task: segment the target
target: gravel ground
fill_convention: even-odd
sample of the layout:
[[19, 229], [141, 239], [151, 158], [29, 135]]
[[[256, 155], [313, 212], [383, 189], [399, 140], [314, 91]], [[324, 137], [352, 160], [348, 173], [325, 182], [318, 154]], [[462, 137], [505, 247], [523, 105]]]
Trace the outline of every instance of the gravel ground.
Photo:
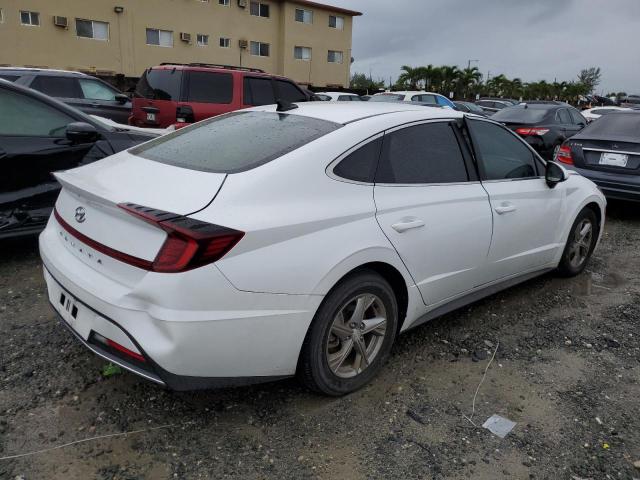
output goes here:
[[[94, 440], [17, 459], [0, 460], [0, 479], [221, 479], [310, 478], [355, 479], [631, 479], [640, 477], [640, 425], [640, 207], [632, 204], [612, 204], [603, 242], [585, 274], [569, 280], [547, 275], [491, 297], [421, 327], [399, 338], [386, 368], [378, 378], [363, 390], [339, 400], [315, 396], [290, 381], [248, 388], [191, 393], [171, 393], [127, 373], [104, 378], [99, 374], [105, 363], [79, 345], [57, 321], [48, 305], [35, 241], [5, 243], [0, 250], [0, 457], [36, 451], [91, 437], [130, 431], [147, 431]], [[464, 419], [471, 414], [473, 394], [496, 347], [497, 353], [477, 397], [474, 423], [480, 425], [495, 412], [518, 423], [504, 440]]]

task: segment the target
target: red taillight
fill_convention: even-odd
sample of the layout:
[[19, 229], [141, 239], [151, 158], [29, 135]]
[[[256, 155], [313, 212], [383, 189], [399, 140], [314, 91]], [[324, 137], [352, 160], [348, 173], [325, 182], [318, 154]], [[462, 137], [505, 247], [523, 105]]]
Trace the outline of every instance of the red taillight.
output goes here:
[[558, 150], [555, 155], [555, 160], [566, 164], [573, 165], [574, 163], [572, 156], [571, 148], [566, 145], [562, 145]]
[[183, 272], [215, 262], [228, 253], [244, 237], [244, 232], [239, 231], [189, 218], [172, 213], [128, 203], [118, 205], [125, 211], [167, 232], [167, 237], [154, 260], [150, 261], [129, 255], [102, 244], [86, 236], [67, 223], [54, 208], [54, 216], [60, 225], [69, 233], [79, 240], [95, 250], [122, 262], [145, 270], [163, 273], [174, 273]]
[[129, 203], [119, 204], [120, 208], [167, 232], [167, 238], [153, 261], [152, 270], [156, 272], [173, 273], [185, 271], [215, 262], [221, 258], [233, 248], [244, 236], [243, 232], [166, 212]]
[[147, 362], [143, 355], [132, 351], [116, 342], [110, 339], [106, 339], [107, 345], [112, 348], [116, 350], [141, 362]]
[[549, 129], [541, 128], [517, 128], [516, 131], [517, 134], [525, 136], [542, 136], [549, 132]]

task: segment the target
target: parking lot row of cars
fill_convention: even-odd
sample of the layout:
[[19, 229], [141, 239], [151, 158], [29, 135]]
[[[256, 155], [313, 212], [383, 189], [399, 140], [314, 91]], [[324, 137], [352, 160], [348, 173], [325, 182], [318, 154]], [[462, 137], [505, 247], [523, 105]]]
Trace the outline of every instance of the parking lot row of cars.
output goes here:
[[[640, 194], [640, 146], [638, 112], [612, 112], [591, 123], [570, 105], [558, 102], [513, 103], [491, 114], [475, 103], [455, 103], [440, 94], [419, 91], [385, 92], [368, 98], [327, 91], [328, 102], [286, 79], [256, 70], [197, 64], [148, 68], [137, 85], [126, 126], [83, 113], [92, 107], [41, 93], [49, 80], [49, 94], [66, 93], [58, 77], [78, 83], [76, 93], [91, 93], [88, 76], [34, 71], [0, 81], [0, 155], [6, 165], [0, 193], [0, 237], [34, 234], [47, 227], [39, 239], [50, 300], [66, 326], [92, 351], [152, 381], [180, 390], [252, 383], [296, 375], [310, 388], [328, 395], [341, 395], [362, 387], [380, 370], [398, 333], [513, 284], [554, 269], [569, 277], [583, 271], [601, 235], [605, 211], [604, 194], [627, 199]], [[179, 130], [163, 136], [165, 126]], [[113, 92], [115, 103], [127, 104]]]

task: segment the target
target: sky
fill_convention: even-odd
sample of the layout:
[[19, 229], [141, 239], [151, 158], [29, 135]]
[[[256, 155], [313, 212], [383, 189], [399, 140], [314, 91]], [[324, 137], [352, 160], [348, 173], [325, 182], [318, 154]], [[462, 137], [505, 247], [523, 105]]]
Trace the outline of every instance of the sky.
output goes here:
[[484, 76], [502, 74], [510, 78], [518, 77], [525, 81], [574, 81], [581, 69], [596, 66], [602, 68], [602, 80], [596, 91], [605, 94], [612, 92], [640, 93], [640, 43], [637, 38], [640, 27], [640, 0], [326, 0], [326, 3], [363, 12], [363, 16], [354, 18], [352, 72], [371, 73], [374, 79], [396, 80], [402, 65], [457, 65], [465, 68], [469, 61], [480, 69]]

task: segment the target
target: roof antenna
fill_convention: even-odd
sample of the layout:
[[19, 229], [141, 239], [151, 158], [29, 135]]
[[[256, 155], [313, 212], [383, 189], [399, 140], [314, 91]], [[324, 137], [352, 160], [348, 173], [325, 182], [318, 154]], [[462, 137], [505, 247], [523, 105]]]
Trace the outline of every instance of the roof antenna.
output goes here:
[[282, 99], [278, 99], [277, 102], [277, 107], [276, 111], [279, 112], [284, 112], [292, 110], [299, 108], [298, 105], [296, 105], [292, 103]]

